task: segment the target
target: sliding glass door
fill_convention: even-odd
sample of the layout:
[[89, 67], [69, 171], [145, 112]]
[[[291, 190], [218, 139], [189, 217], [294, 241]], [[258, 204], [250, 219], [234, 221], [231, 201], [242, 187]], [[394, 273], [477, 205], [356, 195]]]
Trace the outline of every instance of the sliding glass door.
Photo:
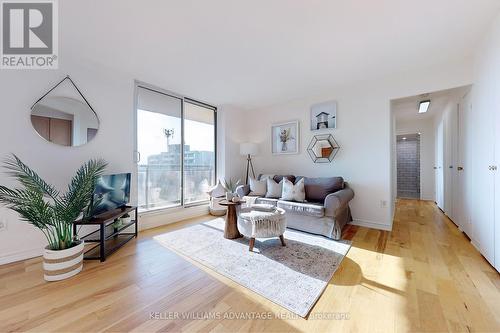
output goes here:
[[140, 208], [145, 210], [163, 208], [181, 205], [182, 197], [181, 186], [182, 182], [181, 165], [182, 157], [180, 152], [182, 120], [182, 99], [144, 88], [139, 87], [137, 98], [137, 146], [140, 158], [138, 165], [138, 203]]
[[138, 189], [138, 205], [142, 211], [160, 209], [178, 206], [193, 205], [206, 202], [209, 198], [205, 191], [215, 183], [216, 165], [216, 108], [168, 92], [142, 85], [138, 85], [136, 91], [137, 113]]
[[206, 105], [197, 103], [193, 101], [186, 100], [184, 104], [184, 170], [184, 204], [191, 204], [208, 200], [209, 198], [206, 192], [210, 185], [215, 184], [215, 109]]

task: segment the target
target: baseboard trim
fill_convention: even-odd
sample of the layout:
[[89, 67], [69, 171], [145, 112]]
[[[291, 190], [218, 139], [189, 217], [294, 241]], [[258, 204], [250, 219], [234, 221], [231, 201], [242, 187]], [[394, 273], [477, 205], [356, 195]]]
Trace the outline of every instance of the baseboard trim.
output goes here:
[[475, 240], [471, 239], [470, 243], [472, 244], [477, 251], [481, 253], [480, 247], [478, 243]]
[[387, 231], [392, 231], [392, 224], [390, 225], [374, 221], [363, 220], [359, 219], [356, 219], [349, 223], [353, 225], [360, 226], [375, 229]]
[[203, 206], [198, 206], [183, 208], [179, 208], [157, 212], [152, 214], [144, 213], [140, 214], [139, 226], [138, 224], [139, 231], [150, 229], [163, 226], [174, 223], [184, 220], [198, 217], [203, 216], [209, 214], [209, 210], [208, 205], [201, 205]]
[[43, 254], [43, 249], [41, 248], [37, 248], [35, 249], [31, 249], [22, 251], [15, 253], [9, 254], [5, 256], [1, 256], [0, 259], [0, 265], [2, 265], [29, 259], [36, 257], [42, 256]]

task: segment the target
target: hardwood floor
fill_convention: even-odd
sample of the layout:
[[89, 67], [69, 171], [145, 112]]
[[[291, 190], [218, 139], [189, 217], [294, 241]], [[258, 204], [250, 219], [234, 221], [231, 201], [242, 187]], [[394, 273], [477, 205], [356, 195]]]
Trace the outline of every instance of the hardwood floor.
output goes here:
[[[112, 256], [104, 263], [86, 262], [83, 272], [70, 280], [54, 283], [44, 283], [40, 258], [28, 260], [0, 267], [0, 331], [104, 331], [113, 332], [126, 331], [149, 332], [155, 331], [214, 332], [369, 332], [442, 331], [465, 332], [500, 331], [500, 277], [448, 218], [442, 214], [433, 203], [413, 200], [402, 200], [398, 203], [392, 232], [349, 226], [344, 233], [344, 238], [352, 239], [353, 246], [311, 313], [308, 319], [298, 318], [286, 310], [221, 276], [180, 257], [160, 245], [151, 237], [201, 220], [194, 220], [142, 232], [137, 241], [132, 241]], [[254, 316], [253, 320], [233, 318], [239, 315]], [[183, 315], [193, 315], [197, 318], [184, 319]]]

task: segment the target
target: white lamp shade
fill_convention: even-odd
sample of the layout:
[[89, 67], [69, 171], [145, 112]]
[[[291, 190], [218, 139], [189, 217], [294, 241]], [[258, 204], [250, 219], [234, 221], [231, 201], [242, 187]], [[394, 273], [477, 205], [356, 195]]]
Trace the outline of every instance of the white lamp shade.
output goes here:
[[240, 154], [243, 155], [250, 155], [254, 156], [258, 154], [258, 145], [255, 143], [241, 143], [240, 146]]

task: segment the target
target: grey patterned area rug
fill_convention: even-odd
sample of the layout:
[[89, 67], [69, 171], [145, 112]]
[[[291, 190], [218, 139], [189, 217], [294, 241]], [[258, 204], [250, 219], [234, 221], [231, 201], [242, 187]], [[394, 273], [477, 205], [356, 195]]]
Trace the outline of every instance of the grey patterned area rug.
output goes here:
[[268, 299], [305, 318], [323, 292], [335, 272], [352, 245], [347, 241], [334, 241], [324, 237], [312, 235], [289, 229], [285, 233], [286, 247], [282, 247], [278, 238], [264, 239], [257, 239], [252, 253], [248, 249], [248, 238], [230, 240], [223, 238], [224, 221], [221, 217], [207, 222], [156, 236], [156, 240], [166, 247], [178, 252], [196, 261], [225, 276]]

